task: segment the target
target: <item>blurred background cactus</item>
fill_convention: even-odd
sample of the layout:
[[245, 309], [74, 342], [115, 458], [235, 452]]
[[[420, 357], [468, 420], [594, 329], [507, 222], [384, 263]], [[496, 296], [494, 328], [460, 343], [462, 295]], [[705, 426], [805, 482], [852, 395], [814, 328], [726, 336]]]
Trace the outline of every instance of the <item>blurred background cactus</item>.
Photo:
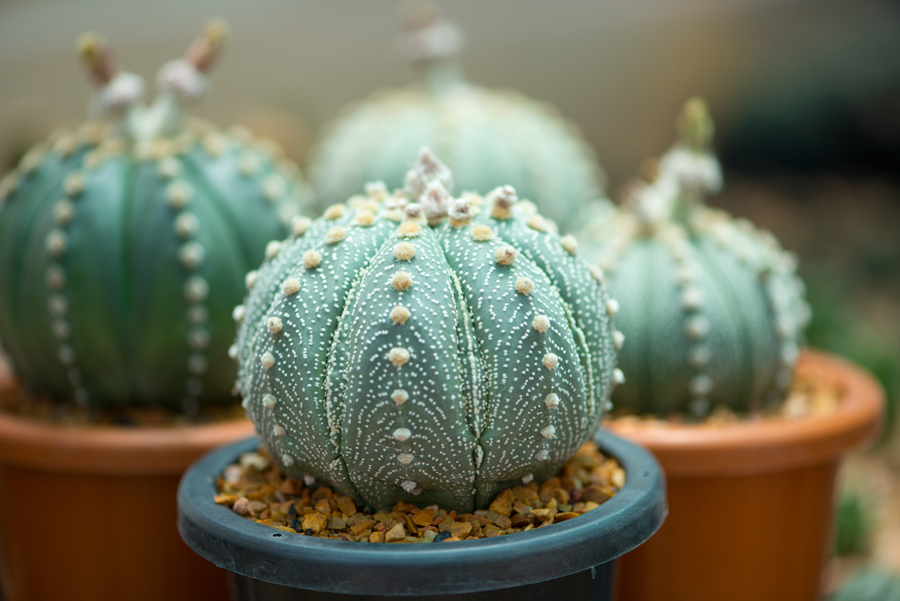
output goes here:
[[705, 195], [720, 190], [722, 179], [720, 167], [710, 148], [714, 127], [704, 101], [696, 97], [687, 102], [678, 120], [678, 142], [650, 169], [649, 181], [634, 182], [616, 219], [597, 222], [582, 235], [588, 257], [604, 270], [611, 293], [624, 304], [618, 324], [631, 343], [622, 351], [620, 363], [629, 381], [615, 392], [616, 407], [626, 411], [664, 415], [675, 411], [702, 418], [720, 404], [744, 415], [776, 405], [786, 396], [810, 311], [803, 298], [803, 284], [795, 275], [795, 259], [782, 250], [772, 235], [705, 205]]
[[406, 192], [389, 193], [382, 182], [366, 185], [366, 194], [332, 206], [317, 222], [298, 221], [293, 236], [249, 280], [249, 298], [234, 314], [241, 323], [237, 347], [245, 405], [268, 451], [289, 477], [326, 483], [357, 500], [381, 509], [403, 500], [470, 511], [485, 505], [503, 488], [549, 477], [591, 436], [605, 412], [611, 388], [623, 378], [615, 366], [615, 347], [622, 342], [601, 305], [612, 316], [618, 305], [607, 297], [597, 272], [578, 256], [575, 239], [554, 234], [530, 202], [519, 201], [512, 186], [498, 187], [484, 198], [471, 193], [453, 198], [453, 174], [425, 149], [405, 180]]
[[281, 160], [277, 148], [238, 130], [227, 133], [185, 117], [185, 105], [199, 99], [207, 89], [207, 72], [219, 56], [226, 33], [224, 22], [214, 22], [196, 39], [182, 59], [165, 64], [157, 79], [159, 93], [153, 105], [142, 103], [142, 78], [118, 69], [106, 41], [91, 33], [80, 38], [79, 51], [96, 91], [90, 109], [100, 120], [55, 133], [48, 141], [30, 150], [0, 184], [0, 336], [25, 387], [38, 394], [91, 406], [158, 405], [194, 411], [202, 404], [229, 403], [234, 367], [226, 352], [235, 332], [230, 311], [242, 295], [244, 273], [261, 260], [268, 240], [285, 236], [286, 226], [308, 196], [291, 163]]
[[465, 42], [462, 30], [440, 17], [435, 4], [422, 1], [405, 4], [406, 31], [398, 40], [399, 51], [420, 73], [420, 82], [403, 89], [378, 92], [365, 101], [346, 110], [338, 120], [326, 128], [310, 166], [310, 181], [318, 193], [321, 208], [342, 201], [358, 191], [367, 181], [382, 180], [391, 190], [402, 186], [404, 175], [420, 146], [430, 146], [452, 168], [458, 189], [484, 194], [500, 185], [513, 184], [521, 197], [535, 202], [543, 214], [565, 227], [583, 217], [584, 205], [594, 202], [600, 211], [610, 206], [602, 198], [603, 177], [594, 154], [572, 122], [565, 121], [551, 105], [534, 101], [509, 90], [490, 90], [472, 84], [464, 78], [458, 56]]

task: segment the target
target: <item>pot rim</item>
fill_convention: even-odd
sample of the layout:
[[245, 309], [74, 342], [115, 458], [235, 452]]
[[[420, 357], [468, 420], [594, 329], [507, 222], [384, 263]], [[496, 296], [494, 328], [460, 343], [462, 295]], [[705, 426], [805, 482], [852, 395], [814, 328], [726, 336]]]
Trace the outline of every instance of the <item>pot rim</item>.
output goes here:
[[[100, 425], [79, 426], [39, 421], [0, 411], [0, 463], [13, 466], [47, 471], [101, 475], [181, 475], [191, 463], [208, 450], [253, 435], [253, 424], [245, 418], [193, 425], [178, 425], [149, 428]], [[16, 384], [0, 380], [0, 395], [12, 394]]]
[[837, 409], [831, 414], [791, 420], [755, 420], [712, 426], [647, 422], [629, 422], [605, 421], [603, 427], [649, 449], [659, 459], [669, 477], [738, 476], [790, 470], [835, 461], [848, 450], [874, 438], [881, 429], [884, 409], [884, 389], [865, 369], [832, 354], [804, 348], [796, 369], [808, 377], [821, 378], [836, 384], [841, 391], [841, 398]]
[[441, 544], [371, 544], [292, 535], [255, 523], [214, 502], [215, 478], [242, 453], [258, 449], [259, 441], [254, 437], [212, 452], [193, 465], [183, 477], [178, 492], [179, 530], [186, 543], [202, 556], [220, 567], [244, 576], [286, 586], [332, 593], [399, 596], [430, 594], [458, 594], [509, 588], [564, 577], [609, 562], [646, 541], [661, 525], [667, 513], [664, 476], [651, 454], [631, 443], [603, 431], [596, 439], [604, 452], [618, 459], [627, 473], [626, 484], [612, 499], [586, 514], [546, 528], [492, 538]]

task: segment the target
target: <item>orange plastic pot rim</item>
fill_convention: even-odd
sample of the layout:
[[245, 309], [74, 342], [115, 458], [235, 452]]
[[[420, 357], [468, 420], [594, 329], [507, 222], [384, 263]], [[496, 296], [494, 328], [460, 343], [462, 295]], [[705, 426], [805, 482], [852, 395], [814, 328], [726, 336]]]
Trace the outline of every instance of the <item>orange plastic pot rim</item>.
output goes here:
[[837, 460], [846, 451], [874, 437], [880, 431], [884, 408], [884, 391], [869, 373], [847, 361], [826, 353], [806, 349], [802, 354], [796, 370], [809, 378], [832, 381], [842, 393], [838, 407], [832, 414], [789, 420], [763, 419], [724, 425], [676, 424], [607, 420], [604, 427], [651, 450], [670, 477], [737, 476], [789, 470]]
[[[132, 475], [180, 475], [195, 460], [210, 449], [254, 435], [253, 424], [247, 418], [197, 425], [144, 428], [116, 426], [75, 426], [42, 422], [0, 412], [0, 463], [12, 466], [58, 472], [127, 476]], [[12, 394], [16, 387], [0, 374], [0, 395]]]

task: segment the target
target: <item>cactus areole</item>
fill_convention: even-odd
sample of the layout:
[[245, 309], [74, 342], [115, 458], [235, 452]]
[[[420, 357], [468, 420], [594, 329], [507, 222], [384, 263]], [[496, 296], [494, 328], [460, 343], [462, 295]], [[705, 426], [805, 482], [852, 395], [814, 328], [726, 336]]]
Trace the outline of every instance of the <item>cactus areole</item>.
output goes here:
[[294, 235], [247, 281], [251, 288], [246, 302], [235, 314], [240, 323], [237, 351], [244, 404], [270, 454], [289, 477], [327, 484], [362, 503], [385, 509], [399, 500], [469, 511], [485, 505], [503, 488], [551, 477], [594, 431], [604, 413], [613, 384], [621, 378], [615, 367], [614, 331], [608, 316], [597, 308], [611, 304], [600, 281], [578, 255], [574, 239], [557, 237], [531, 203], [519, 202], [511, 186], [500, 187], [483, 198], [472, 193], [453, 198], [451, 172], [426, 149], [406, 178], [406, 191], [389, 194], [382, 183], [368, 185], [366, 195], [332, 206], [318, 222], [296, 221]]
[[457, 27], [439, 17], [435, 9], [420, 4], [406, 14], [408, 31], [398, 39], [400, 52], [422, 72], [418, 84], [397, 90], [379, 92], [347, 112], [331, 126], [319, 142], [309, 174], [323, 209], [359, 192], [368, 181], [381, 180], [392, 190], [403, 186], [405, 174], [421, 146], [429, 147], [452, 169], [458, 192], [473, 191], [483, 195], [503, 184], [514, 185], [520, 198], [532, 200], [543, 214], [563, 227], [572, 226], [584, 217], [584, 205], [591, 202], [599, 212], [612, 211], [612, 205], [603, 196], [603, 178], [594, 155], [574, 125], [564, 120], [552, 106], [534, 101], [514, 92], [485, 89], [465, 80], [457, 57], [464, 44], [464, 36]]
[[183, 104], [199, 98], [207, 86], [206, 73], [222, 46], [224, 26], [216, 22], [195, 41], [183, 59], [166, 64], [159, 76], [160, 95], [150, 107], [140, 102], [143, 85], [139, 76], [116, 71], [108, 45], [94, 35], [84, 36], [78, 47], [97, 91], [92, 109], [107, 120], [86, 124], [74, 132], [62, 131], [24, 156], [17, 169], [5, 176], [0, 185], [0, 336], [24, 385], [38, 393], [100, 407], [123, 405], [159, 405], [190, 410], [207, 403], [230, 402], [234, 365], [226, 353], [235, 333], [230, 311], [243, 295], [243, 274], [261, 260], [268, 240], [283, 238], [305, 192], [286, 165], [272, 156], [275, 150], [241, 132], [224, 134], [207, 125], [183, 121]]
[[721, 170], [709, 148], [714, 126], [702, 99], [689, 100], [679, 121], [680, 140], [661, 160], [653, 183], [636, 183], [617, 218], [584, 234], [585, 251], [604, 271], [609, 289], [623, 304], [617, 323], [630, 340], [620, 356], [621, 367], [629, 380], [613, 396], [617, 409], [661, 415], [676, 411], [701, 419], [717, 406], [725, 406], [743, 415], [767, 409], [781, 402], [789, 388], [809, 310], [803, 298], [803, 283], [795, 274], [795, 258], [782, 250], [774, 236], [728, 214], [704, 206], [703, 197], [721, 187]]

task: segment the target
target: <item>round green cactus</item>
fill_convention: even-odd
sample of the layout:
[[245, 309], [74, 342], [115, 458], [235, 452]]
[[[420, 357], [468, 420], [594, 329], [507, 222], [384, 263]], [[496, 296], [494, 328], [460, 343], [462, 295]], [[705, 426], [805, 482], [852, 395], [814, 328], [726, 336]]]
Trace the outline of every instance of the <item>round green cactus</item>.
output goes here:
[[389, 193], [382, 183], [367, 185], [367, 194], [331, 207], [318, 222], [297, 222], [293, 237], [248, 280], [252, 290], [234, 315], [241, 323], [237, 345], [244, 404], [270, 454], [289, 477], [324, 482], [357, 500], [382, 509], [400, 500], [441, 505], [467, 511], [486, 505], [501, 488], [551, 476], [591, 436], [605, 411], [611, 388], [622, 376], [614, 366], [616, 336], [604, 307], [614, 308], [597, 276], [577, 254], [575, 239], [555, 235], [530, 203], [518, 201], [510, 185], [493, 190], [485, 199], [472, 193], [452, 199], [452, 174], [429, 151], [425, 150], [406, 180], [406, 192]]
[[582, 237], [588, 256], [604, 270], [609, 291], [624, 305], [616, 324], [630, 339], [619, 360], [628, 381], [613, 396], [617, 409], [662, 415], [675, 411], [702, 418], [716, 405], [724, 405], [742, 414], [757, 411], [781, 402], [789, 386], [809, 310], [803, 298], [803, 284], [795, 275], [795, 259], [783, 251], [772, 235], [703, 204], [704, 195], [721, 187], [721, 170], [709, 147], [714, 127], [702, 100], [689, 100], [679, 121], [680, 141], [662, 158], [652, 184], [636, 183], [617, 217], [588, 229]]
[[423, 72], [422, 82], [404, 89], [380, 92], [347, 112], [329, 128], [319, 142], [310, 170], [310, 179], [323, 208], [356, 194], [367, 182], [381, 180], [392, 190], [403, 186], [405, 173], [422, 145], [431, 148], [452, 169], [458, 190], [484, 194], [501, 185], [514, 184], [520, 197], [535, 202], [543, 214], [564, 227], [575, 225], [585, 203], [594, 202], [612, 212], [612, 204], [603, 199], [602, 177], [594, 155], [574, 126], [561, 118], [553, 107], [534, 101], [514, 92], [489, 90], [470, 83], [463, 78], [456, 56], [463, 44], [463, 36], [456, 27], [438, 18], [435, 10], [427, 8], [409, 16], [411, 31], [401, 38], [401, 49]]
[[207, 85], [205, 73], [221, 48], [224, 26], [214, 23], [193, 44], [184, 59], [167, 64], [159, 74], [160, 96], [149, 108], [139, 101], [143, 85], [139, 77], [116, 71], [108, 45], [94, 35], [83, 38], [79, 48], [98, 90], [94, 107], [111, 120], [86, 124], [74, 132], [62, 131], [24, 157], [16, 170], [4, 177], [0, 197], [0, 334], [22, 382], [36, 393], [98, 407], [122, 405], [159, 405], [191, 410], [202, 404], [229, 402], [235, 366], [226, 353], [235, 333], [230, 311], [243, 295], [244, 274], [262, 259], [267, 241], [283, 238], [306, 192], [290, 167], [273, 157], [274, 149], [239, 131], [225, 134], [204, 123], [182, 123], [182, 104], [199, 97]]

